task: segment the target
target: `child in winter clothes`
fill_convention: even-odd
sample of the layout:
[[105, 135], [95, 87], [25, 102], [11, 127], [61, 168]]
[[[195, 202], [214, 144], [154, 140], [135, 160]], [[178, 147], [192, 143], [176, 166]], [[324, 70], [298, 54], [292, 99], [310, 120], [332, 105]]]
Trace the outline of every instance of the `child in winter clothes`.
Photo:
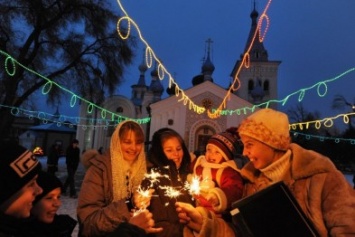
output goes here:
[[33, 203], [33, 207], [31, 210], [31, 216], [25, 226], [28, 230], [26, 231], [28, 236], [45, 237], [49, 236], [58, 237], [70, 237], [77, 223], [77, 221], [68, 215], [64, 214], [59, 215], [57, 212], [62, 204], [61, 199], [61, 192], [62, 184], [60, 180], [53, 174], [42, 171], [40, 171], [38, 177], [37, 182], [43, 190], [42, 194], [38, 195]]
[[240, 146], [239, 139], [236, 132], [236, 128], [230, 128], [225, 132], [219, 133], [212, 136], [208, 141], [205, 154], [197, 158], [193, 166], [193, 175], [199, 177], [200, 177], [200, 183], [201, 195], [196, 196], [197, 202], [197, 206], [203, 206], [208, 208], [219, 214], [224, 214], [224, 219], [230, 217], [228, 212], [231, 208], [231, 204], [242, 197], [243, 191], [243, 181], [235, 162], [234, 159], [237, 155], [242, 153], [242, 147]]

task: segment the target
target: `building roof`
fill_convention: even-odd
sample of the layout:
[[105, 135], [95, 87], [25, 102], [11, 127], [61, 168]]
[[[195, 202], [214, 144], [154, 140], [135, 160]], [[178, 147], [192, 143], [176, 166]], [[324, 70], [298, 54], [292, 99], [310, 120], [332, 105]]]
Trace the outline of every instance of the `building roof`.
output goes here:
[[65, 133], [76, 133], [76, 129], [74, 127], [72, 128], [67, 126], [60, 123], [46, 123], [48, 124], [43, 124], [35, 126], [30, 127], [28, 128], [29, 130], [46, 131], [58, 132]]

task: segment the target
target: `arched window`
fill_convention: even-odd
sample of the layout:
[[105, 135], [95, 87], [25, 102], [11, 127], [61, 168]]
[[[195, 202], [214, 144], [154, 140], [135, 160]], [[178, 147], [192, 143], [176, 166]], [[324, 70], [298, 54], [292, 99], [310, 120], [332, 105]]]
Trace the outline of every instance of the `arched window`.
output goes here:
[[254, 83], [253, 79], [249, 79], [248, 84], [248, 92], [250, 93], [253, 89], [254, 87]]
[[119, 113], [123, 113], [123, 107], [119, 106], [121, 107], [117, 107], [116, 112]]
[[196, 136], [195, 141], [197, 142], [196, 151], [197, 151], [201, 154], [204, 154], [206, 149], [207, 142], [212, 135], [216, 133], [214, 129], [212, 127], [208, 126], [201, 126], [196, 132]]
[[265, 92], [269, 92], [269, 88], [270, 90], [269, 85], [269, 80], [265, 80], [263, 86], [264, 93]]

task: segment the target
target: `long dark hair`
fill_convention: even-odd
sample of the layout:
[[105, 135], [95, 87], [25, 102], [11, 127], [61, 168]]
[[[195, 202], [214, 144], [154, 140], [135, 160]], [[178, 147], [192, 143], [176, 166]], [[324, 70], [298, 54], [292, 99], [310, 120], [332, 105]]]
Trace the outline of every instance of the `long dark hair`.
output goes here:
[[189, 172], [189, 166], [191, 162], [191, 160], [189, 152], [183, 139], [180, 134], [175, 131], [175, 130], [168, 128], [161, 128], [153, 134], [151, 145], [151, 147], [148, 152], [148, 159], [152, 164], [155, 167], [159, 167], [166, 166], [171, 164], [171, 162], [166, 156], [163, 150], [163, 148], [162, 144], [167, 140], [171, 138], [176, 137], [179, 141], [181, 145], [183, 152], [183, 157], [181, 165], [179, 169], [180, 174], [185, 174]]

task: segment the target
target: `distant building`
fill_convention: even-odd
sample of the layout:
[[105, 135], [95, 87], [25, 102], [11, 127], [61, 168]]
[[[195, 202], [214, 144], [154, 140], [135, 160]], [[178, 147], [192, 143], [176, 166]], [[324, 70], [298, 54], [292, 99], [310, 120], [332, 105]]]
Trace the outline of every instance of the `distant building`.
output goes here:
[[[132, 95], [130, 99], [119, 95], [107, 98], [101, 106], [106, 109], [126, 117], [135, 118], [151, 117], [151, 123], [142, 124], [149, 142], [154, 132], [163, 127], [169, 127], [179, 132], [183, 137], [191, 152], [195, 151], [204, 152], [206, 143], [209, 137], [230, 127], [236, 127], [248, 115], [221, 116], [216, 119], [209, 118], [206, 113], [198, 114], [178, 100], [174, 94], [175, 88], [169, 88], [165, 91], [171, 96], [162, 99], [164, 89], [159, 80], [156, 65], [151, 72], [150, 86], [146, 84], [145, 74], [148, 68], [143, 61], [139, 67], [140, 75], [137, 84], [131, 86], [132, 90]], [[250, 67], [241, 69], [238, 77], [241, 82], [241, 88], [232, 94], [227, 102], [227, 108], [234, 108], [249, 107], [277, 97], [277, 81], [278, 67], [282, 61], [269, 61], [267, 51], [257, 35], [250, 51]], [[215, 67], [210, 57], [210, 49], [213, 41], [207, 39], [207, 50], [200, 74], [192, 78], [192, 88], [183, 89], [184, 93], [198, 105], [209, 109], [218, 107], [222, 102], [229, 88], [224, 88], [214, 83], [213, 74]], [[83, 149], [104, 147], [104, 150], [108, 148], [114, 127], [105, 125], [100, 122], [101, 115], [98, 110], [88, 114], [86, 105], [82, 105], [79, 117], [88, 117], [87, 121], [81, 123], [77, 135]], [[244, 53], [237, 59], [230, 76], [234, 79], [242, 59], [250, 44], [257, 26], [258, 12], [254, 9], [250, 15], [252, 22]], [[94, 124], [89, 121], [96, 117]]]
[[[33, 120], [26, 118], [16, 118], [17, 123], [13, 125], [18, 131], [19, 129], [17, 136], [20, 144], [30, 150], [32, 150], [37, 147], [40, 147], [43, 151], [43, 155], [47, 155], [50, 147], [54, 144], [58, 144], [63, 151], [70, 143], [72, 139], [76, 137], [76, 126], [72, 125], [68, 125], [68, 122], [62, 122], [58, 121], [60, 114], [57, 108], [57, 110], [51, 119], [52, 120], [45, 123], [38, 119]], [[21, 125], [18, 121], [22, 121]]]

